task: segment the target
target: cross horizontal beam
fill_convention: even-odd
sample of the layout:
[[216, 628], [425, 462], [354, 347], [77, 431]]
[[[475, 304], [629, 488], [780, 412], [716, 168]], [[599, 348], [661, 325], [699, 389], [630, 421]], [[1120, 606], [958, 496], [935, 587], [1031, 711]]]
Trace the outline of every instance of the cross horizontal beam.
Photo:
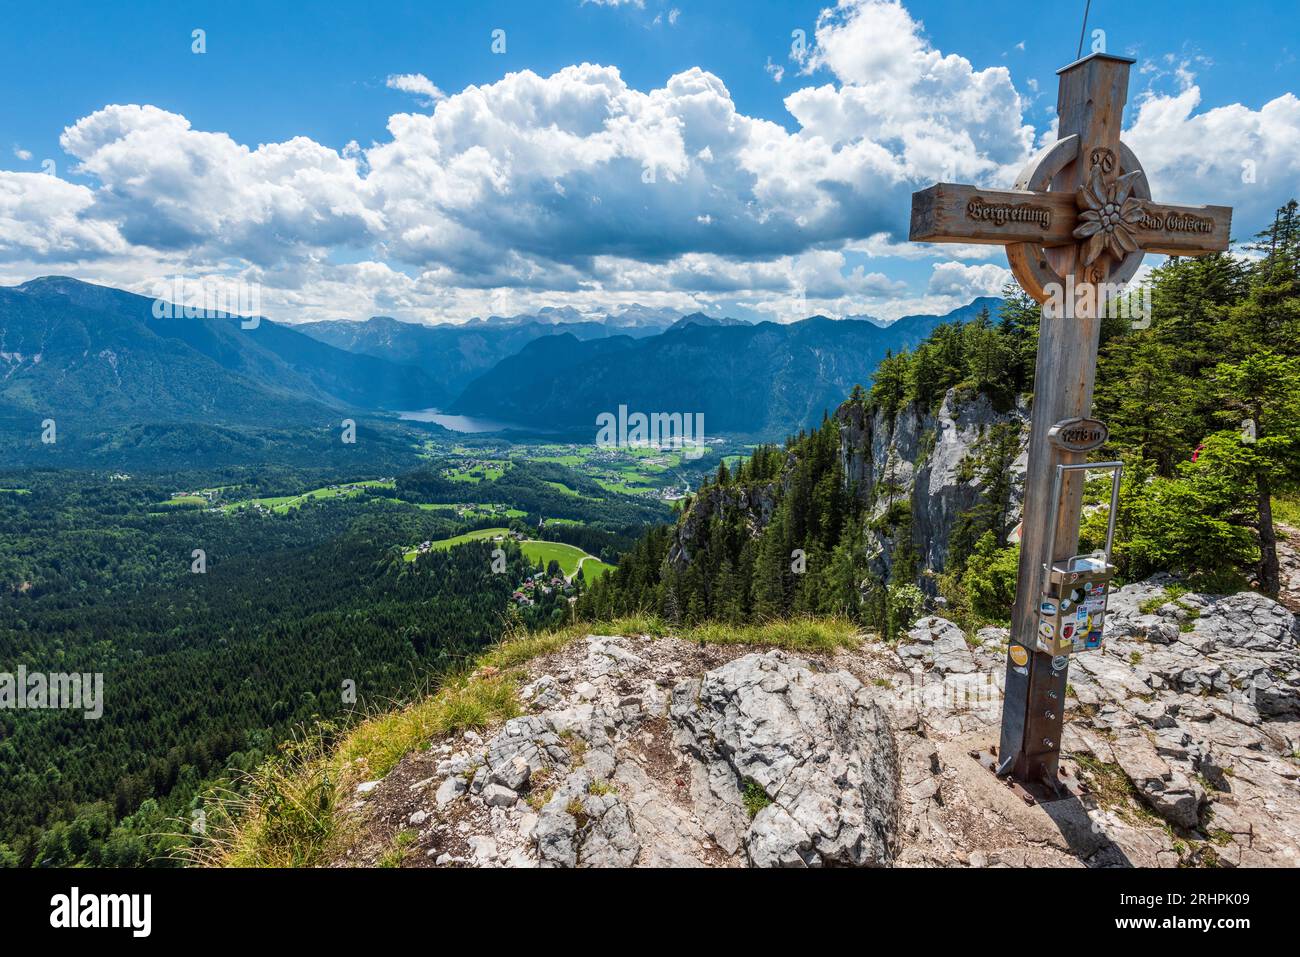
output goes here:
[[[984, 189], [968, 185], [941, 183], [914, 194], [909, 239], [916, 242], [990, 244], [1034, 243], [1046, 247], [1069, 246], [1079, 241], [1073, 235], [1080, 217], [1074, 193]], [[1145, 214], [1140, 222], [1127, 228], [1138, 246], [1145, 252], [1184, 256], [1199, 256], [1229, 248], [1232, 209], [1224, 206], [1179, 206], [1142, 201]]]

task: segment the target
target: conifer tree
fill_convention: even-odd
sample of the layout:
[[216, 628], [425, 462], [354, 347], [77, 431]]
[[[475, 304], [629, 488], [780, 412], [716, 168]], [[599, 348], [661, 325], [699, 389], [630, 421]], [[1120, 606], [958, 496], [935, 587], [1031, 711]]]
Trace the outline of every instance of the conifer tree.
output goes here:
[[893, 415], [901, 408], [908, 396], [908, 358], [905, 352], [895, 355], [888, 349], [878, 368], [874, 377], [871, 392], [872, 400], [887, 414]]
[[1242, 481], [1253, 486], [1255, 500], [1253, 517], [1260, 544], [1258, 575], [1260, 591], [1275, 598], [1280, 591], [1280, 574], [1272, 507], [1273, 491], [1279, 484], [1300, 481], [1300, 359], [1284, 357], [1270, 351], [1260, 351], [1236, 363], [1220, 363], [1214, 371], [1214, 379], [1220, 395], [1233, 413], [1244, 414], [1239, 475]]

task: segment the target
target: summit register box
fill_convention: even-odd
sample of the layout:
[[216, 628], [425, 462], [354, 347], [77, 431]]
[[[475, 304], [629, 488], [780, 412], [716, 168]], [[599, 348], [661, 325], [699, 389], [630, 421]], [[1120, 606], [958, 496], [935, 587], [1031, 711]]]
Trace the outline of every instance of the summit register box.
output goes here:
[[1054, 656], [1101, 648], [1104, 622], [1111, 579], [1116, 569], [1102, 555], [1076, 556], [1065, 563], [1059, 563], [1050, 568], [1039, 610], [1038, 649]]
[[[1105, 549], [1092, 554], [1078, 555], [1045, 568], [1043, 593], [1040, 599], [1037, 649], [1054, 657], [1101, 648], [1110, 585], [1116, 569], [1110, 562], [1122, 463], [1104, 463], [1058, 466], [1055, 484], [1055, 500], [1059, 503], [1063, 475], [1067, 471], [1112, 470], [1112, 489]], [[1054, 513], [1051, 527], [1056, 528]]]

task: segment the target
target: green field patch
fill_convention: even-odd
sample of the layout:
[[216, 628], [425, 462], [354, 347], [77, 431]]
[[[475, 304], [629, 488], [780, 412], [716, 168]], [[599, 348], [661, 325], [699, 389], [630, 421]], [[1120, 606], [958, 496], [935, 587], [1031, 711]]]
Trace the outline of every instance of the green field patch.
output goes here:
[[[530, 561], [548, 566], [552, 560], [558, 562], [563, 574], [572, 578], [581, 563], [585, 580], [593, 581], [614, 567], [589, 555], [581, 549], [566, 543], [537, 540], [525, 540], [518, 543], [524, 556]], [[509, 529], [498, 527], [470, 531], [450, 538], [434, 541], [429, 544], [428, 551], [444, 550], [475, 541], [499, 539], [504, 540], [510, 536]], [[404, 560], [414, 562], [420, 552], [419, 547], [408, 549], [404, 552]]]
[[660, 456], [665, 454], [662, 450], [647, 446], [630, 446], [620, 450], [635, 458], [651, 458]]
[[171, 497], [157, 505], [165, 508], [194, 505], [203, 506], [214, 506], [218, 504], [223, 492], [240, 487], [237, 485], [223, 485], [189, 491], [174, 493]]
[[[451, 538], [433, 541], [430, 543], [429, 550], [446, 550], [465, 543], [487, 539], [502, 538], [509, 536], [509, 529], [501, 527], [470, 531]], [[404, 554], [405, 560], [409, 562], [415, 560], [419, 553], [419, 548], [410, 548]]]
[[364, 480], [316, 489], [296, 495], [261, 497], [220, 506], [225, 513], [251, 508], [269, 511], [275, 514], [283, 514], [308, 502], [341, 498], [349, 498], [359, 496], [368, 488], [378, 488], [393, 489], [396, 484], [391, 480]]
[[619, 494], [630, 495], [638, 495], [655, 491], [654, 486], [644, 485], [630, 485], [623, 481], [612, 481], [605, 479], [596, 479], [597, 484], [606, 491]]
[[506, 538], [509, 534], [509, 529], [502, 527], [478, 529], [447, 539], [432, 542], [432, 548], [442, 549], [451, 548], [457, 545], [472, 541], [497, 538]]
[[174, 496], [160, 503], [161, 506], [170, 507], [192, 505], [207, 505], [209, 500], [204, 497], [197, 495], [181, 495]]
[[527, 516], [527, 511], [499, 504], [467, 503], [414, 503], [422, 510], [454, 512], [458, 517], [469, 519], [494, 518], [523, 518]]
[[581, 465], [589, 459], [596, 450], [593, 446], [581, 444], [540, 444], [528, 446], [516, 446], [514, 450], [515, 458], [530, 462], [545, 462], [559, 464], [571, 467]]
[[502, 476], [508, 463], [504, 460], [478, 460], [444, 469], [441, 474], [447, 479], [451, 481], [475, 484], [485, 481], [495, 481]]
[[546, 567], [553, 560], [558, 562], [565, 577], [571, 577], [577, 569], [579, 562], [588, 557], [584, 551], [576, 547], [562, 542], [536, 541], [529, 540], [521, 543], [521, 548], [525, 556], [533, 562], [540, 562]]
[[590, 557], [581, 563], [584, 580], [589, 584], [594, 582], [609, 572], [614, 570], [615, 566], [611, 565], [593, 557]]
[[544, 484], [563, 494], [573, 497], [579, 497], [579, 492], [560, 482], [546, 480]]

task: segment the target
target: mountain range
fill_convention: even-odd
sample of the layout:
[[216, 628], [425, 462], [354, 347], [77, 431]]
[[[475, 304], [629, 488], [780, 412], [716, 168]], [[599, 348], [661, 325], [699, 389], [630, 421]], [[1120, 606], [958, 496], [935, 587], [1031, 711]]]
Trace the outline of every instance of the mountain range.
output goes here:
[[535, 312], [506, 317], [493, 315], [485, 319], [477, 318], [468, 321], [468, 326], [553, 325], [569, 325], [577, 323], [596, 322], [606, 327], [619, 329], [633, 335], [642, 330], [645, 335], [670, 327], [681, 315], [679, 310], [663, 307], [652, 307], [634, 303], [619, 306], [598, 314], [584, 313], [572, 307], [544, 307]]
[[228, 425], [275, 425], [332, 419], [339, 409], [373, 410], [410, 408], [437, 402], [446, 391], [422, 369], [331, 346], [288, 326], [262, 320], [253, 328], [242, 328], [239, 318], [155, 318], [152, 298], [62, 277], [48, 277], [0, 289], [0, 409], [9, 417], [22, 413], [53, 416], [92, 416], [103, 425], [119, 422], [190, 421]]
[[420, 368], [438, 383], [441, 395], [433, 404], [446, 407], [474, 380], [537, 339], [566, 335], [584, 341], [618, 335], [643, 339], [683, 325], [748, 325], [743, 320], [713, 317], [698, 312], [684, 317], [679, 312], [632, 305], [594, 318], [571, 308], [546, 307], [533, 314], [470, 320], [459, 324], [426, 325], [379, 316], [362, 321], [330, 320], [298, 324], [296, 329], [334, 347]]
[[982, 298], [946, 316], [908, 316], [884, 328], [869, 319], [831, 320], [820, 316], [789, 324], [762, 323], [631, 307], [603, 322], [564, 308], [443, 326], [425, 326], [383, 317], [289, 325], [263, 319], [252, 329], [235, 317], [192, 319], [154, 317], [154, 299], [65, 277], [45, 277], [0, 290], [0, 432], [31, 434], [47, 416], [86, 431], [162, 424], [227, 429], [287, 429], [336, 427], [342, 415], [434, 408], [503, 421], [546, 432], [590, 429], [599, 413], [618, 410], [703, 413], [709, 430], [777, 437], [815, 422], [857, 383], [867, 384], [885, 350], [911, 347], [942, 321], [968, 319], [999, 300]]
[[972, 320], [984, 307], [995, 313], [1001, 300], [986, 296], [943, 316], [913, 315], [883, 327], [870, 320], [834, 320], [819, 316], [788, 324], [683, 321], [657, 336], [635, 339], [624, 335], [585, 341], [567, 334], [535, 340], [468, 385], [449, 411], [556, 431], [594, 427], [597, 415], [627, 405], [629, 412], [703, 413], [707, 430], [777, 437], [819, 421], [824, 411], [833, 411], [856, 384], [869, 385], [874, 370], [887, 351], [914, 347], [942, 322]]

